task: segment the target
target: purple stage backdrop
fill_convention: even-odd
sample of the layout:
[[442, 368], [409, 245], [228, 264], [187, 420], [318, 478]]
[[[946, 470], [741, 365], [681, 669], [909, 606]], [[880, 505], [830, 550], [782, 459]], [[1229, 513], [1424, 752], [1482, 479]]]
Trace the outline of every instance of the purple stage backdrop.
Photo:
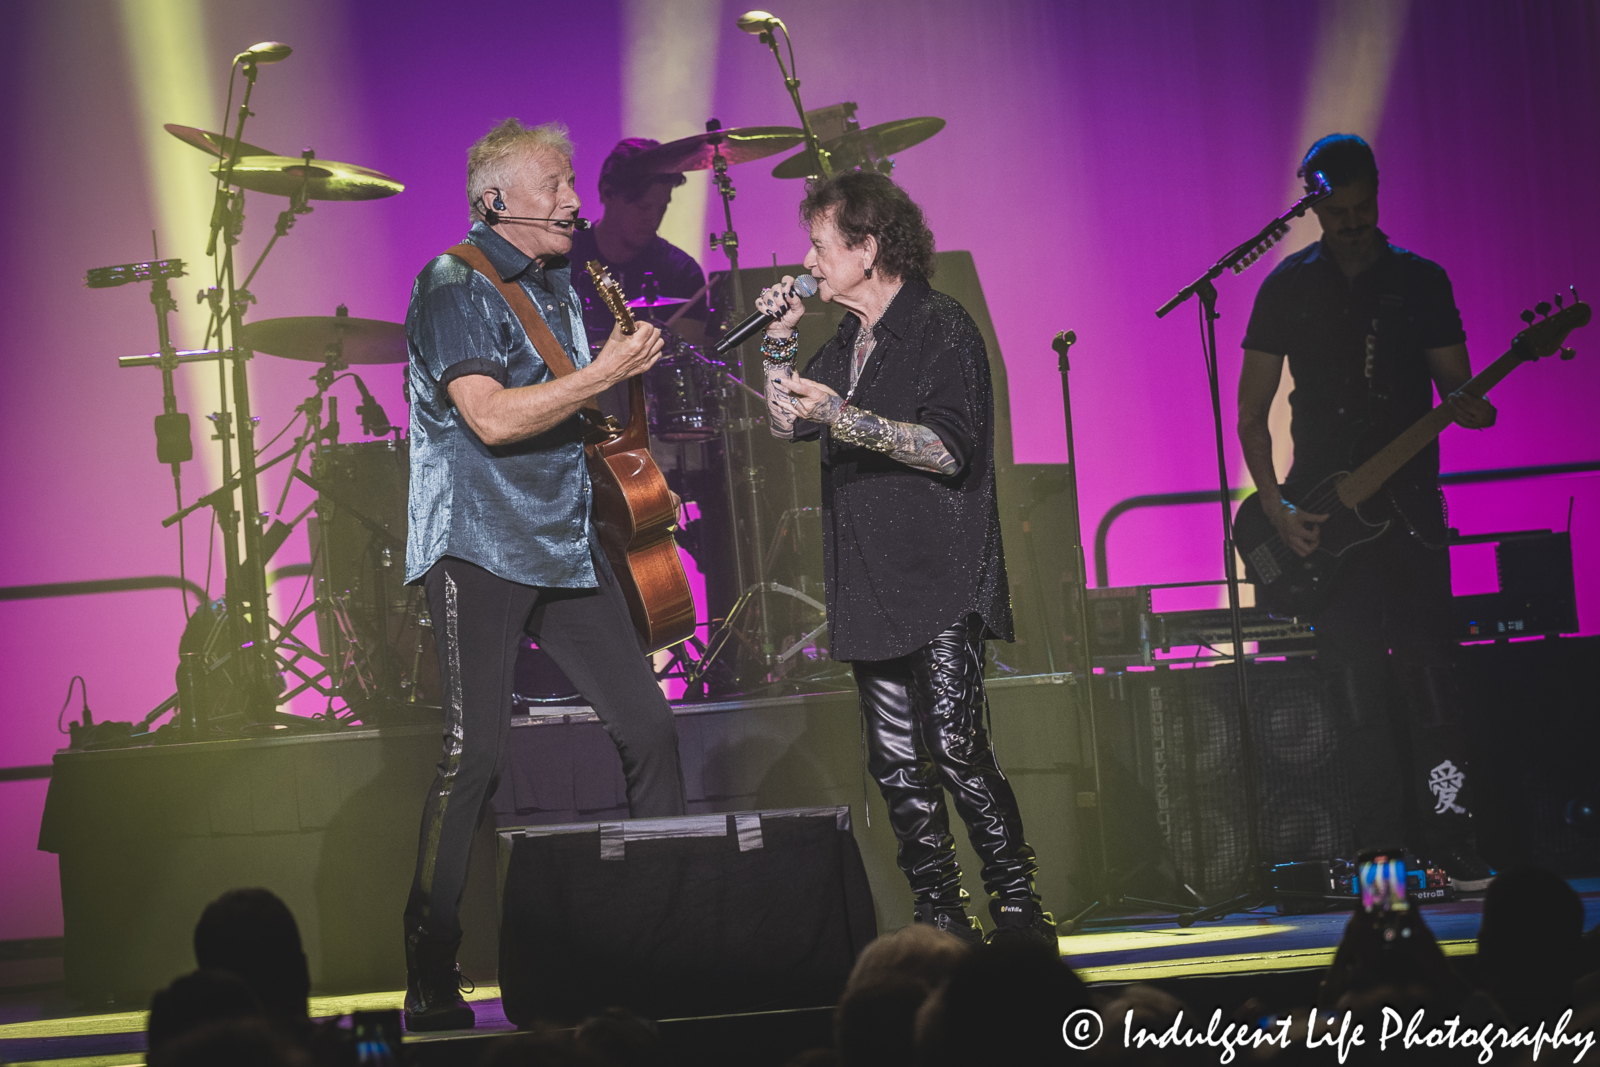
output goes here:
[[[1037, 0], [814, 1], [778, 12], [791, 24], [807, 106], [857, 101], [863, 125], [926, 114], [949, 120], [940, 136], [901, 155], [896, 176], [927, 209], [941, 248], [973, 252], [1008, 368], [1018, 461], [1064, 460], [1061, 394], [1050, 337], [1076, 329], [1073, 384], [1086, 538], [1109, 506], [1128, 496], [1215, 486], [1210, 415], [1192, 305], [1160, 322], [1152, 311], [1212, 260], [1290, 202], [1294, 168], [1321, 115], [1357, 115], [1380, 155], [1383, 223], [1392, 238], [1449, 268], [1477, 367], [1504, 350], [1524, 308], [1573, 282], [1590, 299], [1600, 294], [1600, 276], [1580, 250], [1600, 243], [1600, 206], [1590, 188], [1600, 169], [1600, 9], [1594, 2], [1473, 0], [1128, 0], [1115, 4]], [[467, 8], [394, 0], [28, 1], [0, 13], [5, 232], [3, 365], [11, 409], [0, 425], [0, 586], [177, 572], [177, 538], [158, 523], [174, 506], [169, 472], [155, 462], [151, 418], [161, 410], [158, 373], [118, 368], [114, 357], [156, 347], [147, 287], [86, 291], [85, 268], [149, 258], [151, 229], [169, 227], [152, 169], [159, 121], [218, 127], [229, 56], [259, 39], [288, 41], [295, 55], [262, 71], [246, 141], [376, 168], [405, 181], [405, 194], [379, 203], [317, 205], [280, 244], [257, 281], [252, 318], [328, 313], [400, 320], [415, 271], [463, 232], [465, 146], [505, 115], [566, 121], [580, 150], [575, 164], [593, 216], [597, 167], [618, 137], [661, 132], [627, 127], [630, 42], [647, 0]], [[97, 717], [136, 720], [170, 693], [183, 615], [175, 592], [0, 603], [6, 703], [0, 767], [45, 763], [62, 742], [54, 717], [71, 676], [82, 673]], [[1579, 359], [1522, 369], [1493, 395], [1502, 417], [1490, 432], [1446, 431], [1443, 468], [1462, 470], [1600, 459], [1593, 408], [1600, 395], [1600, 347], [1578, 334]], [[1465, 532], [1566, 527], [1571, 508], [1583, 631], [1600, 631], [1600, 495], [1592, 478], [1570, 477], [1451, 490], [1451, 522]], [[794, 123], [771, 53], [732, 26], [742, 8], [695, 0], [684, 11], [721, 28], [709, 59], [690, 70], [662, 68], [662, 83], [700, 78], [713, 115], [729, 126]], [[61, 933], [54, 857], [33, 851], [45, 782], [0, 783], [0, 940]], [[1112, 583], [1217, 578], [1222, 568], [1214, 507], [1134, 512], [1111, 535]], [[798, 260], [805, 247], [794, 213], [801, 189], [760, 163], [737, 168], [736, 218], [747, 265]], [[1264, 267], [1220, 281], [1220, 341], [1234, 485], [1247, 482], [1231, 433], [1239, 338]], [[260, 357], [253, 369], [256, 412], [270, 437], [310, 391], [311, 365]], [[282, 203], [253, 194], [240, 255], [254, 260]], [[397, 366], [364, 375], [393, 417], [404, 411]], [[206, 580], [206, 525], [188, 523], [188, 574]], [[182, 323], [193, 325], [202, 264], [174, 286]], [[199, 461], [186, 465], [185, 499], [217, 484]], [[354, 392], [341, 382], [346, 440], [358, 439]], [[203, 433], [202, 402], [187, 379], [182, 403]], [[275, 563], [307, 560], [305, 536], [296, 534]], [[724, 260], [703, 245], [693, 250], [713, 269]], [[173, 114], [148, 115], [149, 101], [166, 99]], [[183, 80], [201, 91], [161, 94]], [[297, 486], [288, 513], [310, 501]]]

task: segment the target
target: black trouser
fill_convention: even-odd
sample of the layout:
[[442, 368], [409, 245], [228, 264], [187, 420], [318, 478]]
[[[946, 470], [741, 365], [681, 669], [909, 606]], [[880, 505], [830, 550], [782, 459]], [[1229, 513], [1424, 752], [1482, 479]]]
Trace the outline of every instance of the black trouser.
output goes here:
[[1427, 547], [1402, 527], [1351, 551], [1336, 576], [1331, 600], [1316, 618], [1317, 659], [1330, 705], [1340, 717], [1350, 775], [1357, 849], [1405, 844], [1422, 853], [1469, 843], [1472, 837], [1464, 700], [1456, 667], [1458, 648], [1452, 634], [1449, 558], [1447, 550]]
[[1024, 840], [1020, 814], [1011, 786], [998, 767], [983, 722], [984, 705], [982, 621], [974, 616], [942, 633], [921, 649], [898, 659], [852, 663], [866, 728], [869, 771], [880, 787], [898, 843], [898, 861], [918, 902], [953, 907], [961, 902], [960, 876], [943, 793], [947, 790], [981, 861], [984, 885], [992, 897], [1013, 900], [1031, 896], [1037, 866], [1033, 851]]
[[507, 760], [514, 667], [522, 635], [533, 637], [588, 700], [621, 754], [631, 817], [677, 816], [686, 810], [673, 715], [640, 648], [625, 602], [607, 565], [596, 552], [597, 589], [540, 588], [507, 581], [471, 563], [446, 556], [423, 579], [439, 655], [444, 711], [443, 753], [423, 811], [417, 868], [405, 915], [407, 934], [436, 942], [453, 942], [461, 937], [459, 913], [475, 830], [490, 808]]

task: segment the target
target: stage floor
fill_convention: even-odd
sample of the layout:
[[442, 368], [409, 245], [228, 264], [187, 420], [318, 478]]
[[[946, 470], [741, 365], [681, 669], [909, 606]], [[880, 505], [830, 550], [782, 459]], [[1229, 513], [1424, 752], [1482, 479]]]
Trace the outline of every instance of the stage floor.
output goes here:
[[[1259, 975], [1251, 994], [1270, 1004], [1281, 978], [1320, 970], [1330, 963], [1348, 917], [1344, 911], [1290, 917], [1255, 911], [1184, 929], [1171, 922], [1140, 916], [1111, 920], [1115, 925], [1060, 940], [1062, 954], [1085, 981], [1097, 986], [1227, 976], [1244, 981]], [[145, 1011], [102, 1014], [65, 998], [56, 988], [0, 995], [0, 1063], [47, 1064], [51, 1067], [116, 1067], [143, 1063]], [[475, 1030], [405, 1038], [419, 1059], [429, 1063], [475, 1063], [483, 1040], [515, 1030], [503, 1015], [497, 986], [480, 986], [470, 997], [479, 1018]], [[662, 1020], [662, 1034], [667, 1043], [685, 1048], [723, 1028], [754, 1024], [770, 1032], [782, 1016], [785, 1034], [817, 1036], [816, 1045], [827, 1042], [829, 1009], [712, 1019]], [[1453, 903], [1426, 905], [1422, 913], [1448, 956], [1472, 955], [1481, 918], [1482, 899], [1480, 894]], [[401, 991], [311, 999], [312, 1015], [321, 1017], [401, 1007]], [[1600, 879], [1568, 879], [1585, 900], [1585, 929], [1600, 923]], [[776, 1065], [794, 1051], [773, 1050]]]

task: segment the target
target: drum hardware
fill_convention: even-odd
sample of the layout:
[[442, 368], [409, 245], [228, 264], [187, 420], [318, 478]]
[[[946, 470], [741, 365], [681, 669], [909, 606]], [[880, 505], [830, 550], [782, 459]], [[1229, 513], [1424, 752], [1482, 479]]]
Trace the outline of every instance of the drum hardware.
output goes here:
[[[946, 119], [927, 116], [883, 123], [862, 130], [857, 126], [822, 144], [822, 149], [828, 154], [834, 171], [869, 170], [885, 174], [891, 173], [895, 164], [893, 156], [906, 149], [932, 137], [945, 127]], [[814, 177], [809, 154], [802, 152], [779, 163], [772, 171], [773, 176], [782, 179]], [[854, 105], [841, 105], [851, 108], [852, 123]]]
[[212, 174], [227, 177], [230, 183], [252, 191], [291, 197], [300, 196], [308, 200], [357, 201], [380, 199], [396, 195], [403, 191], [405, 185], [378, 171], [355, 165], [320, 159], [313, 160], [314, 153], [308, 152], [300, 157], [268, 155], [225, 156], [209, 170]]
[[693, 135], [660, 145], [638, 155], [631, 161], [630, 170], [640, 173], [676, 173], [736, 165], [789, 150], [804, 139], [804, 131], [790, 127], [749, 127], [722, 129], [719, 124], [716, 128], [708, 126], [706, 133]]
[[[235, 141], [219, 134], [192, 127], [168, 123], [162, 127], [179, 140], [218, 158], [225, 158]], [[275, 156], [276, 153], [268, 149], [246, 143], [240, 143], [238, 155], [242, 157], [253, 156]]]
[[529, 708], [589, 704], [576, 687], [549, 655], [530, 639], [524, 638], [520, 643], [515, 665], [512, 701], [514, 714]]
[[[205, 344], [216, 346], [180, 352], [170, 343], [165, 318], [174, 307], [165, 279], [185, 275], [182, 262], [160, 260], [92, 271], [86, 282], [93, 288], [151, 280], [160, 336], [159, 353], [120, 358], [119, 366], [157, 366], [163, 371], [164, 413], [157, 421], [158, 459], [173, 466], [179, 509], [162, 523], [169, 527], [201, 507], [211, 507], [222, 532], [226, 592], [224, 598], [192, 618], [180, 646], [179, 696], [166, 701], [146, 722], [190, 698], [178, 721], [189, 732], [242, 722], [273, 728], [308, 720], [278, 712], [278, 704], [312, 686], [325, 693], [326, 660], [292, 635], [304, 612], [284, 625], [269, 617], [266, 561], [303, 515], [262, 528], [258, 480], [260, 473], [292, 455], [290, 478], [300, 474], [297, 464], [308, 446], [338, 441], [337, 398], [327, 396], [327, 422], [322, 421], [323, 395], [349, 362], [391, 362], [396, 331], [404, 360], [403, 327], [347, 318], [333, 327], [332, 341], [314, 327], [278, 327], [248, 332], [243, 319], [254, 298], [248, 288], [274, 245], [317, 200], [366, 200], [396, 195], [404, 186], [386, 174], [349, 164], [316, 159], [311, 149], [297, 157], [280, 157], [243, 139], [259, 67], [286, 58], [289, 48], [269, 42], [234, 57], [222, 132], [168, 124], [167, 132], [218, 160], [209, 170], [217, 178], [206, 256], [217, 257], [218, 284], [197, 297], [211, 309]], [[264, 463], [256, 462], [255, 419], [251, 411], [247, 366], [257, 344], [264, 352], [277, 347], [296, 348], [285, 357], [321, 360], [317, 393], [298, 408], [308, 422], [295, 447]], [[193, 456], [186, 416], [177, 413], [171, 373], [181, 364], [214, 360], [218, 363], [221, 409], [210, 415], [221, 452], [221, 488], [184, 507], [177, 465]], [[241, 285], [236, 280], [235, 247], [243, 231], [245, 189], [288, 197], [271, 239]], [[389, 427], [381, 410], [360, 381], [364, 425]], [[230, 135], [226, 125], [239, 72], [246, 82]], [[286, 693], [285, 671], [300, 680]], [[321, 350], [311, 356], [297, 350], [307, 343]]]
[[266, 318], [245, 326], [245, 342], [254, 350], [290, 360], [300, 360], [307, 363], [333, 363], [341, 372], [348, 365], [359, 366], [406, 362], [405, 324], [370, 318], [352, 318], [343, 303], [333, 315], [301, 315], [289, 318]]
[[638, 311], [647, 311], [690, 304], [696, 297], [679, 297], [663, 296], [656, 294], [653, 299], [648, 296], [642, 296], [626, 302], [626, 306], [631, 310]]

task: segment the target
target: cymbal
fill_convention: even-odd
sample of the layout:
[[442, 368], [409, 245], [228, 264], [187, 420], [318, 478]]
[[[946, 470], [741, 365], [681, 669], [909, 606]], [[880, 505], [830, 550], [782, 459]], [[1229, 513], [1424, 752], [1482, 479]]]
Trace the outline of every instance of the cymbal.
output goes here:
[[666, 296], [659, 296], [653, 301], [647, 301], [643, 296], [626, 302], [628, 309], [638, 310], [661, 309], [675, 307], [689, 302], [690, 298], [684, 297]]
[[244, 345], [253, 350], [291, 359], [319, 363], [328, 362], [328, 349], [342, 341], [342, 360], [348, 364], [382, 364], [403, 363], [408, 360], [405, 327], [400, 323], [343, 316], [306, 316], [269, 319], [245, 324], [243, 335]]
[[[232, 182], [245, 189], [275, 195], [292, 196], [300, 190], [303, 181], [307, 183], [307, 198], [313, 200], [354, 201], [385, 198], [403, 192], [403, 184], [375, 170], [324, 159], [313, 159], [308, 168], [303, 158], [271, 155], [251, 155], [238, 158], [232, 173]], [[219, 174], [226, 165], [224, 161], [211, 167], [211, 173]]]
[[804, 140], [803, 130], [791, 127], [773, 126], [733, 128], [687, 137], [652, 148], [633, 158], [628, 165], [630, 169], [644, 173], [673, 173], [712, 168], [715, 156], [713, 138], [720, 138], [720, 153], [730, 166], [783, 152]]
[[[220, 157], [224, 155], [233, 141], [223, 135], [193, 127], [169, 123], [164, 125], [164, 129], [182, 141], [211, 155]], [[272, 151], [246, 142], [240, 142], [241, 156], [271, 156], [277, 154]]]
[[[850, 131], [821, 145], [830, 155], [835, 171], [854, 169], [894, 155], [935, 135], [945, 127], [946, 120], [935, 117], [921, 117], [880, 124], [872, 127]], [[809, 153], [802, 152], [781, 162], [771, 173], [777, 178], [806, 178], [813, 172]]]

